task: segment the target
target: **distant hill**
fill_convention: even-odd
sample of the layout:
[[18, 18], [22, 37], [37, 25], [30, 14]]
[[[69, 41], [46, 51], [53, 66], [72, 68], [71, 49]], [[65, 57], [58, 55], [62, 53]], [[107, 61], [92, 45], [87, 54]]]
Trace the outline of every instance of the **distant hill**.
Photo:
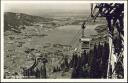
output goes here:
[[51, 18], [46, 18], [38, 16], [34, 16], [26, 14], [20, 13], [6, 12], [4, 14], [4, 31], [11, 30], [13, 29], [14, 31], [14, 29], [17, 30], [18, 30], [20, 25], [25, 25], [30, 26], [28, 25], [33, 25], [33, 23], [42, 22], [46, 22], [54, 20]]

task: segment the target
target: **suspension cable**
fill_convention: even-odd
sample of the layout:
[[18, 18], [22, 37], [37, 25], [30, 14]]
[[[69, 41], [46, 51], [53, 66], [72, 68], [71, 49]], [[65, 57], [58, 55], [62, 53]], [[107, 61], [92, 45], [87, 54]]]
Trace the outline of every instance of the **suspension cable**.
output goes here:
[[[86, 20], [84, 20], [82, 24], [84, 26], [87, 25], [87, 22], [90, 20], [91, 22], [94, 18], [91, 18], [92, 17], [92, 13], [93, 13], [93, 4], [91, 4], [91, 12], [90, 15], [86, 18]], [[81, 30], [79, 30], [74, 37], [74, 36], [73, 39], [70, 41], [69, 45], [71, 45], [71, 46], [74, 45], [75, 42], [76, 42], [76, 41], [79, 37], [76, 37], [80, 35]], [[90, 18], [91, 18], [91, 19]]]

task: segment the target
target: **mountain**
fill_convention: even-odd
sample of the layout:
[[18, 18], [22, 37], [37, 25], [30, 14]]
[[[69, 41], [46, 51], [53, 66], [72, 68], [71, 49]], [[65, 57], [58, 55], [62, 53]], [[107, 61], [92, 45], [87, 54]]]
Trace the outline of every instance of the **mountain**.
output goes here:
[[19, 29], [19, 26], [23, 25], [21, 26], [28, 25], [26, 26], [33, 25], [33, 23], [42, 22], [48, 22], [54, 20], [51, 18], [47, 18], [38, 16], [34, 16], [26, 14], [20, 13], [6, 12], [4, 14], [4, 31], [11, 30], [13, 29], [14, 31], [14, 29], [17, 30]]

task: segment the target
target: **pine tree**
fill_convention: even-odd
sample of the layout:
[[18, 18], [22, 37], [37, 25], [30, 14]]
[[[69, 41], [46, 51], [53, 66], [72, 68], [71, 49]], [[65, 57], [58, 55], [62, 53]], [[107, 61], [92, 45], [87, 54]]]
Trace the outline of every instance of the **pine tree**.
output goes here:
[[93, 60], [91, 66], [91, 70], [90, 75], [91, 73], [91, 78], [97, 78], [98, 73], [97, 72], [98, 68], [96, 67], [100, 64], [97, 64], [97, 58], [98, 54], [97, 49], [97, 45], [95, 43], [94, 48]]
[[102, 56], [102, 70], [103, 68], [102, 73], [102, 77], [105, 78], [106, 78], [107, 74], [108, 61], [109, 55], [109, 45], [106, 41], [104, 44]]

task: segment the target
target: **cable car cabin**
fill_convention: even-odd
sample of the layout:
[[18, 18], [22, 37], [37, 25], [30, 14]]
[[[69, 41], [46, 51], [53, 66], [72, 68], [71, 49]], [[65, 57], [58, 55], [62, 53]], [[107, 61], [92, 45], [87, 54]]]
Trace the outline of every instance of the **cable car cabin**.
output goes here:
[[81, 49], [82, 51], [86, 50], [87, 53], [90, 49], [90, 44], [91, 38], [82, 37], [80, 40], [81, 45]]

